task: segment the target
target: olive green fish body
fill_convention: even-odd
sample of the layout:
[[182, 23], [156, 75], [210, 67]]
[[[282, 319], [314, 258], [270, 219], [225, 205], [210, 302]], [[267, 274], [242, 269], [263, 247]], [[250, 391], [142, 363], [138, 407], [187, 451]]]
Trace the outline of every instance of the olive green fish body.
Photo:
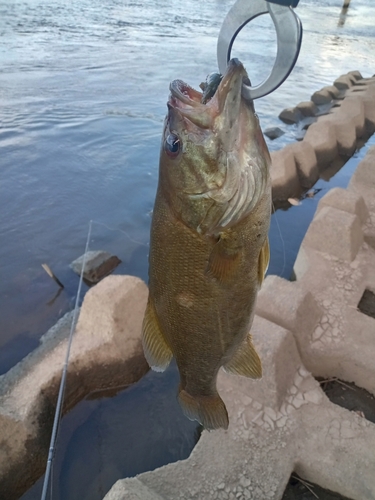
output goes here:
[[[201, 422], [208, 430], [228, 426], [228, 415], [224, 404], [217, 392], [216, 379], [220, 367], [237, 374], [257, 378], [261, 376], [261, 364], [249, 334], [257, 293], [268, 265], [269, 253], [267, 234], [269, 227], [271, 204], [268, 152], [250, 106], [242, 101], [237, 88], [241, 105], [234, 118], [230, 116], [218, 124], [226, 110], [221, 104], [221, 113], [210, 108], [186, 119], [184, 113], [190, 113], [190, 109], [180, 104], [168, 114], [162, 147], [159, 180], [152, 221], [149, 263], [149, 298], [143, 325], [143, 342], [146, 358], [153, 369], [164, 370], [174, 355], [180, 374], [179, 400], [186, 415]], [[242, 121], [248, 112], [254, 137], [241, 139], [240, 129], [234, 131], [240, 139], [234, 144], [241, 154], [233, 154], [233, 144], [226, 139], [226, 119]], [[238, 73], [242, 79], [243, 69], [236, 67], [223, 84], [228, 86], [223, 93], [225, 103], [231, 96], [231, 84]], [[202, 112], [212, 113], [214, 120], [207, 135], [205, 126], [201, 127]], [[246, 170], [251, 162], [246, 156], [254, 158], [255, 173]], [[198, 130], [191, 124], [191, 120], [198, 121]]]

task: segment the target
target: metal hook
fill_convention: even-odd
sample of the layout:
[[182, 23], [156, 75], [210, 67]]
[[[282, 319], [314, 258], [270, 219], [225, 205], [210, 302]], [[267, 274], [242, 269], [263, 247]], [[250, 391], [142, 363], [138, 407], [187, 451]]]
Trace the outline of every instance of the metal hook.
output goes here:
[[228, 63], [231, 57], [231, 51], [235, 38], [244, 26], [253, 19], [265, 13], [269, 12], [274, 23], [277, 35], [277, 54], [275, 63], [270, 74], [266, 80], [259, 85], [252, 87], [243, 83], [243, 97], [253, 100], [264, 96], [272, 92], [282, 84], [291, 72], [298, 58], [302, 40], [302, 25], [299, 18], [290, 7], [279, 5], [262, 0], [238, 0], [227, 14], [220, 31], [217, 46], [217, 55], [219, 70], [224, 75]]

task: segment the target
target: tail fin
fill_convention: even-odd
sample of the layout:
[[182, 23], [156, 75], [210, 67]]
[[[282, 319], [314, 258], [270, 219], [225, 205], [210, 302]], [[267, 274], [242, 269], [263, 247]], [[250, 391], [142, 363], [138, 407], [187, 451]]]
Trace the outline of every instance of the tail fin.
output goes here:
[[205, 429], [210, 430], [221, 428], [228, 429], [229, 421], [227, 410], [223, 401], [218, 394], [210, 396], [191, 396], [188, 392], [183, 389], [181, 389], [179, 393], [178, 398], [180, 404], [186, 417], [192, 420], [196, 420], [202, 424]]

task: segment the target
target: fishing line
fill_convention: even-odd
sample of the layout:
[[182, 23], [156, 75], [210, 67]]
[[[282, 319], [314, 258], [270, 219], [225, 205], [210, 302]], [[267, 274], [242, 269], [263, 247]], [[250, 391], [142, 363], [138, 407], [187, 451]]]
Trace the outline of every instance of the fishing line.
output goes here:
[[130, 235], [123, 230], [119, 228], [117, 228], [111, 227], [102, 222], [94, 220], [92, 220], [91, 223], [96, 224], [103, 226], [109, 230], [112, 231], [118, 231], [122, 233], [132, 242], [136, 244], [138, 244], [142, 246], [149, 246], [149, 244], [147, 243], [145, 243], [135, 240], [129, 236]]
[[[46, 470], [43, 485], [41, 500], [46, 500], [47, 492], [51, 473], [55, 450], [58, 430], [60, 421], [61, 421], [62, 407], [65, 391], [68, 366], [71, 347], [77, 319], [78, 306], [80, 298], [83, 280], [83, 272], [85, 268], [87, 252], [89, 247], [89, 242], [91, 237], [92, 225], [92, 221], [91, 219], [89, 226], [82, 266], [77, 293], [73, 315], [68, 342], [67, 350], [61, 378], [58, 396], [53, 425], [47, 461], [46, 466]], [[51, 486], [51, 494], [52, 492], [52, 484]]]
[[283, 263], [282, 272], [281, 270], [280, 276], [282, 276], [284, 272], [286, 265], [286, 255], [285, 244], [284, 240], [282, 236], [281, 229], [279, 224], [278, 219], [276, 215], [276, 210], [274, 205], [272, 201], [273, 212], [280, 237], [282, 243], [283, 255]]
[[78, 316], [77, 312], [81, 294], [83, 279], [83, 273], [86, 266], [87, 253], [89, 249], [89, 245], [91, 237], [92, 229], [93, 224], [101, 225], [111, 231], [118, 231], [124, 234], [127, 238], [127, 239], [136, 244], [147, 247], [149, 244], [138, 241], [130, 237], [128, 233], [121, 229], [111, 227], [99, 221], [94, 220], [90, 220], [82, 266], [75, 302], [73, 316], [69, 336], [65, 360], [63, 367], [54, 419], [50, 443], [42, 492], [41, 500], [46, 500], [49, 484], [50, 486], [50, 498], [52, 499], [53, 483], [50, 479], [52, 474], [54, 457], [56, 446], [58, 432], [62, 414], [62, 408], [64, 399], [69, 361], [71, 347]]

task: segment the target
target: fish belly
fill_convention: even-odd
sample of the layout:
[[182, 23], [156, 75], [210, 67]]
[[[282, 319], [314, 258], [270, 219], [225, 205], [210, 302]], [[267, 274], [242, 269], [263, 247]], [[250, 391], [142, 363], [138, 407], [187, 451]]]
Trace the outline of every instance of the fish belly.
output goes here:
[[[209, 274], [208, 265], [216, 241], [212, 238], [201, 235], [184, 225], [170, 210], [167, 202], [162, 197], [157, 196], [154, 210], [151, 237], [149, 281], [149, 306], [153, 311], [154, 319], [150, 320], [156, 322], [159, 335], [165, 346], [176, 359], [181, 378], [179, 400], [187, 417], [201, 421], [206, 428], [228, 427], [228, 418], [225, 406], [216, 390], [216, 379], [218, 371], [223, 365], [236, 373], [249, 375], [233, 368], [230, 363], [247, 340], [258, 288], [258, 266], [259, 254], [268, 230], [260, 231], [257, 219], [250, 216], [239, 224], [237, 230], [244, 242], [239, 260], [233, 272], [222, 281]], [[253, 236], [254, 228], [261, 236]], [[254, 349], [254, 354], [260, 364]]]

